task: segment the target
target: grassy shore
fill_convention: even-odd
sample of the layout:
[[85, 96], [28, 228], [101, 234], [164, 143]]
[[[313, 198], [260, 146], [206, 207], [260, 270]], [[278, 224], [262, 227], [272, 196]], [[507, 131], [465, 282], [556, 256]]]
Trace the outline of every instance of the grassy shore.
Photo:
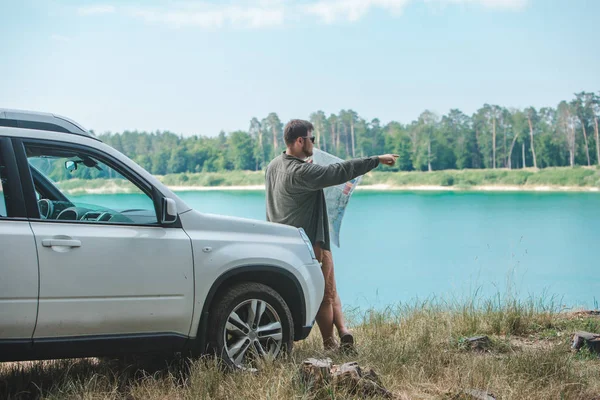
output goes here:
[[[192, 362], [172, 361], [169, 365], [162, 359], [131, 364], [90, 359], [25, 363], [0, 364], [0, 398], [91, 399], [313, 399], [313, 394], [297, 380], [297, 372], [302, 360], [309, 357], [331, 357], [335, 364], [355, 360], [363, 367], [371, 367], [379, 374], [384, 385], [403, 399], [456, 399], [455, 395], [465, 389], [486, 390], [501, 399], [600, 399], [600, 360], [586, 349], [574, 354], [570, 349], [571, 334], [578, 330], [600, 332], [600, 316], [589, 313], [560, 312], [553, 307], [527, 302], [490, 300], [459, 305], [425, 302], [408, 306], [400, 306], [381, 311], [355, 312], [347, 317], [353, 322], [359, 354], [353, 358], [335, 353], [323, 353], [316, 328], [305, 342], [297, 343], [294, 351], [288, 359], [262, 365], [257, 373], [247, 372], [223, 373], [212, 359], [196, 360]], [[487, 334], [491, 339], [491, 346], [484, 352], [470, 350], [465, 344], [465, 337]], [[354, 398], [349, 394], [330, 388], [325, 393], [328, 399]]]
[[[359, 188], [366, 187], [383, 190], [406, 189], [414, 190], [425, 189], [479, 190], [483, 188], [489, 190], [497, 189], [532, 190], [544, 189], [549, 190], [570, 190], [600, 189], [600, 168], [547, 168], [539, 170], [508, 170], [504, 169], [490, 170], [453, 170], [426, 172], [393, 172], [373, 171], [364, 176]], [[212, 187], [255, 187], [264, 186], [264, 172], [237, 171], [223, 172], [184, 174], [172, 174], [158, 177], [162, 182], [169, 186], [177, 188]]]
[[375, 171], [365, 177], [361, 184], [368, 185], [387, 184], [393, 187], [428, 185], [433, 186], [450, 187], [462, 189], [485, 186], [516, 186], [524, 189], [543, 186], [554, 187], [565, 187], [580, 188], [589, 187], [600, 188], [600, 170], [595, 168], [547, 168], [538, 170], [508, 170], [504, 169], [488, 170], [453, 170], [426, 172], [394, 172], [394, 173]]
[[[578, 168], [549, 168], [538, 170], [506, 170], [502, 169], [490, 170], [451, 170], [427, 172], [393, 172], [373, 171], [365, 175], [358, 189], [382, 191], [393, 190], [432, 190], [513, 191], [600, 191], [600, 169], [594, 167], [590, 168], [576, 167]], [[264, 171], [228, 171], [226, 172], [192, 173], [170, 174], [156, 177], [162, 182], [174, 190], [264, 190]], [[117, 179], [105, 180], [101, 179], [89, 180], [74, 179], [60, 182], [60, 187], [68, 193], [74, 194], [97, 193], [127, 193], [136, 190], [127, 181]]]

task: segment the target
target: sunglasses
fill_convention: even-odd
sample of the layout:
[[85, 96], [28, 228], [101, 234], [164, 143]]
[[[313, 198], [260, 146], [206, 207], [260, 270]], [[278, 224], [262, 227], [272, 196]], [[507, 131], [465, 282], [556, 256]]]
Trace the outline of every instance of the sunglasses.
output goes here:
[[313, 136], [310, 137], [306, 136], [308, 137], [303, 137], [301, 138], [308, 139], [314, 144], [315, 142], [315, 137]]

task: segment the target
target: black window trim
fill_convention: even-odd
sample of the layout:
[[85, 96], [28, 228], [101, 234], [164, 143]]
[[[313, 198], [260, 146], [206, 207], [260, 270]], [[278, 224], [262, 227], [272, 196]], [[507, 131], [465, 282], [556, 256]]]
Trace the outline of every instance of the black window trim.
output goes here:
[[[162, 209], [161, 199], [165, 195], [129, 167], [109, 154], [89, 146], [73, 143], [51, 140], [35, 138], [12, 138], [19, 171], [22, 176], [27, 176], [29, 179], [21, 179], [27, 212], [28, 219], [34, 219], [38, 222], [55, 223], [78, 223], [92, 225], [149, 227], [180, 228], [182, 227], [179, 217], [174, 223], [166, 224], [160, 224]], [[41, 219], [38, 210], [33, 179], [27, 158], [25, 148], [25, 144], [64, 149], [71, 149], [89, 154], [97, 158], [101, 161], [121, 174], [130, 181], [152, 200], [156, 216], [157, 222], [152, 224], [145, 224], [105, 222], [96, 222]]]
[[23, 192], [22, 192], [20, 176], [14, 151], [12, 141], [7, 137], [0, 137], [0, 158], [7, 169], [8, 181], [6, 187], [9, 197], [7, 201], [5, 195], [4, 198], [7, 216], [0, 216], [0, 220], [23, 221], [27, 221], [27, 213], [25, 205]]

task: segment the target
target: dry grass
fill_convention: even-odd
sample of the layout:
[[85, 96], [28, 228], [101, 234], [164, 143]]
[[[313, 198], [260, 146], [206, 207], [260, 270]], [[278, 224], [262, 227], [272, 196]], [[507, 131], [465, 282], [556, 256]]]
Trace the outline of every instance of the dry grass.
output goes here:
[[[499, 399], [600, 399], [600, 359], [586, 351], [575, 354], [570, 351], [570, 335], [577, 330], [600, 331], [600, 316], [565, 313], [530, 303], [486, 301], [478, 304], [456, 305], [425, 303], [388, 309], [384, 311], [353, 312], [349, 317], [353, 322], [360, 354], [353, 358], [362, 366], [369, 366], [379, 373], [385, 386], [405, 399], [450, 399], [462, 389], [482, 389], [492, 393]], [[5, 399], [212, 399], [311, 399], [313, 394], [297, 380], [298, 366], [304, 358], [330, 356], [336, 364], [352, 360], [342, 354], [322, 354], [318, 332], [316, 328], [307, 340], [296, 345], [293, 355], [287, 359], [260, 366], [259, 372], [222, 372], [213, 359], [206, 358], [188, 363], [184, 360], [173, 360], [168, 363], [162, 358], [132, 364], [86, 359], [28, 363], [7, 363], [0, 366], [0, 398]], [[464, 346], [464, 338], [477, 334], [489, 335], [492, 340], [490, 348], [484, 352], [475, 352]], [[332, 389], [326, 394], [329, 399], [352, 398], [346, 393], [336, 392]]]

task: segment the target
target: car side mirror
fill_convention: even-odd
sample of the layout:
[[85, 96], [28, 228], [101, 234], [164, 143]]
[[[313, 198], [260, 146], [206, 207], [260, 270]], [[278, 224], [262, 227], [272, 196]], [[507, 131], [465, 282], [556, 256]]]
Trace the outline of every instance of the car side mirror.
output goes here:
[[162, 210], [161, 223], [166, 224], [170, 224], [176, 221], [178, 216], [176, 203], [172, 198], [162, 197]]
[[77, 169], [77, 163], [71, 160], [67, 160], [69, 161], [65, 161], [65, 168], [70, 172], [72, 172]]

